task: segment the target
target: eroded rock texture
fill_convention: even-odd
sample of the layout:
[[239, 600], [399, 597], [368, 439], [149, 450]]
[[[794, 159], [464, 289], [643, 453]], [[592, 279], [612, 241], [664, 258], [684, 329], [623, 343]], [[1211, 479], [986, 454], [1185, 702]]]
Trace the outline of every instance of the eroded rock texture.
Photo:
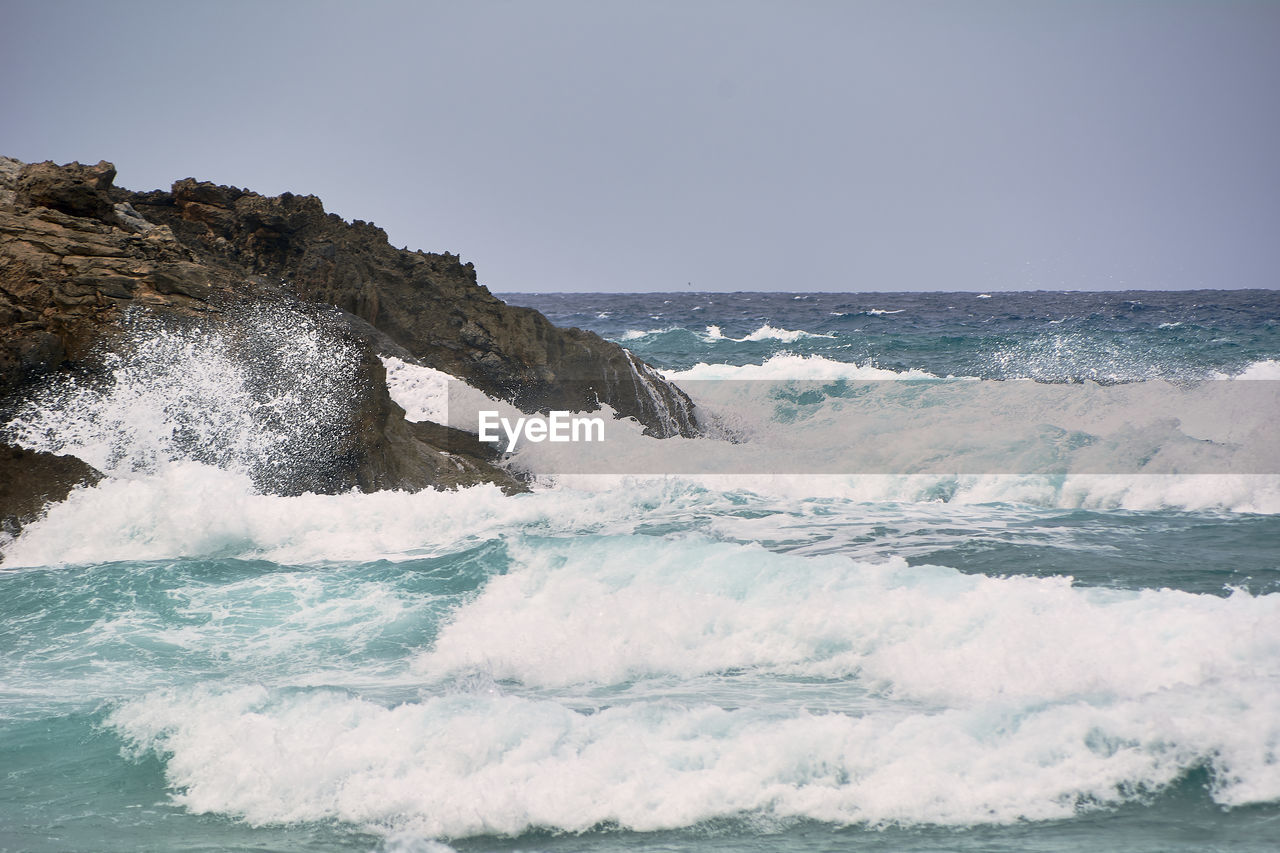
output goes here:
[[[591, 412], [605, 402], [659, 436], [694, 435], [698, 427], [689, 398], [623, 349], [587, 331], [557, 328], [536, 311], [506, 305], [477, 283], [474, 267], [455, 256], [393, 249], [382, 230], [366, 222], [345, 223], [311, 196], [264, 197], [244, 190], [183, 179], [168, 192], [133, 193], [113, 186], [115, 170], [111, 164], [28, 164], [0, 157], [0, 418], [10, 417], [23, 396], [55, 374], [101, 370], [102, 354], [128, 346], [125, 319], [138, 312], [175, 322], [219, 323], [249, 304], [329, 306], [329, 324], [362, 350], [352, 379], [356, 396], [350, 419], [325, 463], [288, 481], [263, 484], [277, 492], [408, 489], [494, 483], [511, 492], [523, 487], [495, 464], [489, 448], [468, 435], [439, 425], [409, 423], [387, 393], [379, 353], [400, 355], [447, 372], [528, 411], [556, 409]], [[14, 465], [37, 473], [10, 478], [10, 491], [27, 493], [37, 504], [66, 494], [62, 481], [90, 482], [97, 472], [51, 474], [60, 464], [12, 450]], [[25, 504], [11, 518], [31, 516]], [[37, 487], [45, 471], [50, 488]]]

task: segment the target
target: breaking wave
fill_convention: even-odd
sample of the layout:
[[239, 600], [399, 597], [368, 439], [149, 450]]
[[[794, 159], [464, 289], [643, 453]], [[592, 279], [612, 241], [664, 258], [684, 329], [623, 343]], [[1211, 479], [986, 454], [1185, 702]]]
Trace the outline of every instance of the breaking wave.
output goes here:
[[[1280, 741], [1279, 597], [1075, 588], [1067, 578], [992, 578], [895, 560], [873, 565], [840, 557], [798, 558], [738, 544], [604, 536], [563, 540], [529, 537], [511, 545], [509, 568], [461, 601], [436, 640], [411, 666], [418, 695], [390, 703], [327, 687], [168, 690], [123, 702], [107, 720], [140, 754], [162, 754], [176, 802], [194, 811], [235, 815], [256, 824], [339, 819], [389, 832], [412, 830], [434, 838], [521, 833], [538, 827], [578, 833], [605, 824], [646, 832], [746, 814], [773, 820], [804, 818], [836, 823], [969, 825], [1055, 819], [1148, 796], [1197, 768], [1208, 767], [1212, 799], [1232, 807], [1280, 799], [1280, 768], [1266, 758]], [[426, 606], [393, 594], [397, 608]]]
[[101, 369], [88, 375], [60, 376], [24, 402], [3, 429], [10, 441], [31, 449], [77, 456], [112, 477], [133, 478], [150, 474], [173, 462], [194, 461], [242, 473], [264, 488], [279, 487], [323, 467], [336, 455], [349, 429], [351, 411], [361, 390], [357, 381], [358, 349], [344, 339], [324, 313], [307, 313], [280, 306], [245, 309], [224, 318], [161, 319], [139, 311], [126, 319], [122, 339], [100, 359]]

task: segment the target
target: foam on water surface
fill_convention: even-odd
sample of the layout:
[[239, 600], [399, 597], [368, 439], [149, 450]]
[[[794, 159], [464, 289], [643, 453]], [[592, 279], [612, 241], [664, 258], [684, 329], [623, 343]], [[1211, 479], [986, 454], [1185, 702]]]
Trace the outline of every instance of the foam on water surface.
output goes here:
[[[139, 749], [161, 753], [178, 801], [192, 810], [234, 814], [256, 823], [334, 819], [443, 837], [519, 833], [539, 826], [580, 833], [604, 822], [644, 832], [746, 813], [844, 823], [973, 824], [1055, 819], [1155, 792], [1203, 763], [1210, 768], [1214, 800], [1232, 807], [1280, 797], [1280, 769], [1268, 757], [1280, 742], [1275, 596], [1099, 595], [1060, 583], [961, 578], [946, 569], [850, 566], [843, 582], [817, 564], [727, 548], [720, 562], [692, 550], [683, 565], [695, 575], [679, 602], [666, 592], [678, 548], [626, 541], [562, 545], [518, 557], [512, 573], [493, 579], [479, 598], [461, 609], [423, 665], [429, 671], [448, 660], [523, 680], [613, 680], [725, 667], [747, 680], [766, 669], [847, 655], [852, 644], [865, 653], [856, 677], [881, 683], [887, 700], [874, 710], [798, 709], [770, 702], [735, 708], [713, 704], [548, 694], [546, 699], [509, 693], [492, 680], [477, 691], [428, 672], [421, 699], [388, 706], [340, 691], [180, 690], [126, 702], [108, 720]], [[653, 551], [670, 551], [667, 566]]]
[[821, 355], [800, 355], [789, 353], [779, 353], [770, 356], [761, 364], [734, 365], [719, 363], [700, 363], [684, 370], [669, 370], [664, 372], [665, 377], [676, 382], [691, 380], [816, 380], [851, 379], [855, 380], [878, 379], [937, 379], [934, 375], [924, 371], [914, 369], [902, 372], [830, 359]]
[[387, 707], [336, 692], [279, 694], [248, 688], [230, 693], [163, 694], [123, 706], [108, 721], [140, 750], [160, 750], [179, 803], [194, 811], [233, 814], [257, 824], [337, 819], [387, 830], [413, 829], [436, 838], [518, 833], [541, 827], [580, 833], [605, 822], [640, 831], [690, 826], [713, 818], [753, 813], [775, 818], [807, 818], [836, 823], [977, 824], [1065, 818], [1170, 784], [1201, 760], [1214, 763], [1214, 798], [1226, 806], [1264, 801], [1280, 794], [1276, 771], [1255, 754], [1268, 743], [1239, 729], [1274, 726], [1275, 705], [1254, 691], [1245, 710], [1238, 701], [1169, 693], [1147, 702], [1121, 702], [1105, 708], [1076, 703], [1026, 715], [997, 709], [953, 710], [931, 715], [776, 714], [760, 710], [642, 703], [584, 713], [544, 699], [458, 694]]
[[[872, 507], [895, 507], [896, 516], [909, 516], [914, 505], [937, 525], [970, 514], [967, 524], [998, 517], [1017, 507], [1280, 513], [1280, 484], [1271, 476], [1077, 476], [1057, 479], [1006, 475], [958, 477], [895, 476], [733, 475], [680, 478], [565, 475], [527, 495], [505, 496], [494, 486], [479, 486], [455, 492], [277, 496], [259, 494], [246, 476], [195, 463], [174, 463], [148, 478], [109, 479], [94, 487], [78, 489], [6, 546], [2, 569], [193, 557], [264, 559], [290, 564], [336, 561], [401, 560], [447, 553], [493, 536], [521, 531], [566, 534], [631, 531], [670, 520], [682, 529], [733, 516], [743, 508], [802, 527], [813, 524], [811, 502], [820, 501], [825, 514], [864, 516]], [[747, 519], [737, 535], [750, 539], [769, 530], [769, 522]]]
[[932, 566], [909, 566], [900, 559], [872, 565], [837, 557], [791, 557], [748, 546], [626, 537], [531, 544], [514, 549], [512, 571], [490, 580], [479, 596], [452, 616], [432, 650], [418, 660], [417, 671], [435, 678], [479, 668], [497, 678], [533, 685], [611, 684], [667, 674], [684, 677], [739, 670], [823, 679], [856, 678], [870, 688], [897, 698], [954, 707], [986, 702], [1063, 701], [1079, 696], [1138, 697], [1161, 690], [1280, 678], [1280, 670], [1268, 662], [1280, 649], [1280, 595], [1255, 597], [1239, 592], [1225, 598], [1167, 590], [1125, 591], [1074, 587], [1070, 578], [993, 578]]
[[[140, 826], [140, 846], [171, 825], [183, 844], [260, 850], [318, 838], [316, 848], [442, 853], [448, 849], [718, 847], [794, 850], [879, 844], [882, 849], [1020, 848], [1032, 832], [1045, 849], [1165, 849], [1179, 832], [1229, 835], [1250, 851], [1266, 851], [1280, 786], [1280, 588], [1274, 560], [1280, 481], [1266, 474], [708, 474], [693, 476], [559, 473], [549, 445], [524, 445], [506, 463], [532, 477], [533, 493], [508, 497], [487, 486], [452, 492], [265, 495], [260, 464], [280, 438], [315, 430], [340, 384], [291, 387], [254, 374], [234, 341], [178, 332], [139, 339], [138, 358], [113, 363], [110, 383], [63, 391], [18, 419], [26, 444], [91, 454], [112, 476], [58, 504], [5, 547], [0, 604], [0, 735], [14, 732], [1, 794], [19, 805], [0, 825], [40, 851], [93, 846], [45, 839], [69, 830], [109, 841], [113, 826]], [[576, 452], [743, 456], [754, 439], [778, 429], [816, 450], [852, 433], [839, 382], [912, 378], [922, 394], [948, 376], [1038, 375], [1047, 380], [1159, 376], [1277, 379], [1266, 336], [1155, 301], [1097, 321], [1054, 296], [929, 301], [918, 295], [776, 297], [796, 309], [765, 316], [752, 295], [695, 299], [672, 294], [661, 303], [571, 304], [573, 325], [600, 328], [692, 388], [701, 413], [719, 419], [706, 438], [657, 440], [608, 411], [608, 443]], [[428, 368], [386, 358], [389, 389], [412, 418], [453, 422], [484, 407], [512, 411]], [[1208, 452], [1255, 435], [1247, 411], [1132, 437], [1156, 458]], [[284, 325], [278, 362], [326, 367], [305, 320]], [[772, 380], [719, 399], [695, 392], [700, 380]], [[831, 383], [822, 394], [770, 396], [767, 385], [785, 381]], [[34, 801], [42, 790], [87, 812], [74, 820]], [[90, 790], [96, 773], [119, 787], [118, 806]], [[1101, 360], [1115, 333], [1147, 344]], [[930, 350], [936, 330], [970, 337]], [[1043, 833], [1076, 831], [1064, 848]]]
[[739, 343], [763, 341], [779, 341], [785, 343], [793, 343], [805, 338], [822, 339], [829, 339], [835, 337], [827, 334], [781, 328], [776, 328], [768, 323], [764, 323], [756, 329], [740, 339], [726, 336], [720, 326], [710, 325], [706, 327], [705, 334], [708, 340], [715, 341], [721, 341], [725, 340]]

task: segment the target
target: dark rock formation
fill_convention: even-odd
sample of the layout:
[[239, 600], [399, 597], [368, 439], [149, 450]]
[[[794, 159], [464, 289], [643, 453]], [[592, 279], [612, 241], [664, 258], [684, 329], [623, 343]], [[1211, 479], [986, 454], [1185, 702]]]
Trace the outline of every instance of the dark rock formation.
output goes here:
[[172, 191], [118, 196], [149, 221], [166, 225], [183, 245], [210, 267], [224, 267], [287, 283], [297, 298], [327, 303], [362, 318], [426, 364], [459, 377], [495, 397], [506, 399], [529, 412], [554, 408], [589, 412], [608, 402], [621, 416], [637, 418], [653, 435], [694, 435], [697, 428], [689, 398], [621, 347], [585, 330], [557, 328], [537, 311], [507, 305], [477, 284], [474, 267], [451, 254], [431, 254], [393, 249], [383, 230], [361, 220], [349, 225], [336, 215], [325, 213], [318, 198], [288, 194], [269, 198], [244, 190], [186, 179], [175, 183]]
[[111, 187], [116, 173], [114, 165], [101, 160], [96, 166], [87, 166], [76, 163], [60, 166], [47, 162], [29, 165], [22, 170], [16, 183], [16, 202], [23, 207], [41, 206], [73, 216], [109, 220], [114, 212], [114, 206], [107, 193]]
[[104, 334], [110, 335], [124, 307], [136, 306], [179, 315], [206, 314], [217, 311], [217, 302], [230, 303], [244, 285], [227, 272], [201, 265], [167, 228], [148, 228], [144, 234], [124, 226], [105, 190], [115, 172], [106, 163], [92, 169], [74, 164], [61, 168], [48, 163], [28, 165], [0, 157], [0, 399], [45, 374], [85, 360]]
[[38, 518], [47, 503], [63, 500], [76, 486], [93, 484], [101, 480], [101, 474], [81, 460], [68, 456], [59, 456], [27, 450], [6, 444], [0, 444], [0, 533], [16, 534], [21, 526]]
[[[128, 346], [124, 318], [138, 308], [168, 324], [220, 324], [244, 306], [271, 303], [306, 308], [275, 282], [201, 259], [176, 240], [169, 228], [145, 221], [131, 206], [108, 196], [114, 171], [109, 165], [58, 167], [48, 163], [27, 165], [0, 159], [0, 422], [12, 415], [20, 398], [48, 375], [71, 369], [93, 373], [103, 353]], [[288, 493], [461, 486], [489, 482], [511, 492], [525, 488], [493, 463], [490, 455], [468, 456], [431, 444], [428, 435], [415, 430], [386, 391], [384, 367], [364, 341], [378, 334], [357, 319], [327, 307], [333, 331], [358, 342], [361, 359], [351, 380], [356, 390], [348, 427], [328, 436], [327, 459], [264, 474], [258, 485], [271, 492]], [[28, 494], [36, 507], [43, 504], [43, 495], [66, 496], [54, 469], [22, 459], [33, 473], [13, 482], [13, 495]], [[44, 473], [51, 477], [49, 489], [31, 491]]]
[[[357, 488], [366, 492], [393, 489], [414, 491], [426, 488], [455, 488], [483, 483], [495, 484], [509, 494], [528, 489], [496, 464], [499, 455], [493, 446], [479, 442], [474, 436], [442, 425], [406, 421], [404, 410], [385, 393], [362, 394], [352, 421], [353, 427], [345, 440], [347, 451], [341, 458], [347, 463], [334, 466], [342, 474], [339, 481], [296, 490], [334, 492]], [[365, 349], [358, 370], [360, 387], [374, 390], [387, 388], [385, 367], [371, 350]]]
[[[494, 482], [509, 492], [523, 487], [493, 463], [492, 451], [467, 434], [438, 425], [409, 423], [386, 391], [384, 370], [376, 354], [394, 355], [438, 368], [529, 411], [556, 409], [591, 411], [606, 403], [659, 436], [695, 434], [696, 426], [689, 398], [623, 349], [587, 331], [557, 328], [536, 311], [508, 306], [477, 284], [474, 268], [453, 255], [395, 250], [377, 226], [326, 214], [318, 198], [288, 194], [271, 198], [235, 188], [182, 179], [168, 192], [133, 193], [115, 187], [112, 164], [26, 164], [0, 156], [0, 423], [14, 412], [18, 400], [48, 376], [69, 370], [93, 370], [102, 353], [127, 346], [124, 318], [139, 310], [164, 322], [223, 323], [242, 306], [267, 303], [329, 306], [326, 322], [360, 348], [350, 426], [332, 437], [324, 462], [259, 485], [276, 492], [407, 489]], [[61, 483], [86, 481], [24, 457], [18, 461], [35, 473], [11, 487], [40, 503], [45, 495], [65, 494]], [[36, 487], [46, 474], [51, 488]]]

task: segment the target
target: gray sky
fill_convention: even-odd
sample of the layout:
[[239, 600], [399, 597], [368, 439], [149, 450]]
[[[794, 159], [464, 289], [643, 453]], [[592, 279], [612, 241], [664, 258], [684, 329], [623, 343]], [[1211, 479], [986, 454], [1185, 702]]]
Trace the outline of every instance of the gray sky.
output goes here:
[[113, 160], [121, 187], [152, 190], [188, 176], [274, 193], [318, 194], [333, 213], [377, 222], [397, 246], [462, 253], [492, 290], [765, 290], [936, 290], [1280, 287], [1280, 2], [1035, 2], [607, 2], [81, 2], [4, 0], [0, 21], [0, 153], [26, 160]]

